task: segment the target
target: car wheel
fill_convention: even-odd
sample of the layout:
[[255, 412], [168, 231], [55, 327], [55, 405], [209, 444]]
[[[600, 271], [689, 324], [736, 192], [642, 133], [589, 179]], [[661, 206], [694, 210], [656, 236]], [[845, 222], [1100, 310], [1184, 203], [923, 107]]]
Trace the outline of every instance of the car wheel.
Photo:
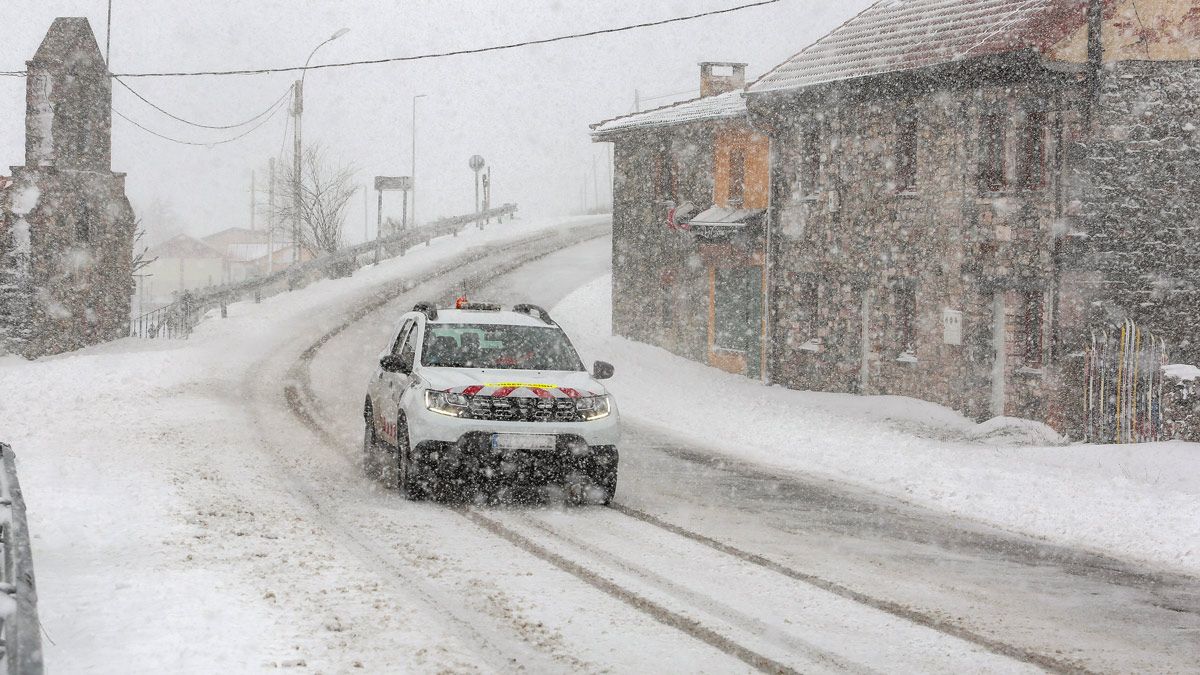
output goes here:
[[421, 501], [427, 498], [427, 491], [423, 480], [413, 463], [409, 437], [406, 423], [402, 415], [397, 422], [397, 441], [396, 456], [398, 487], [410, 501]]
[[379, 480], [382, 476], [382, 468], [379, 458], [381, 451], [380, 444], [374, 427], [372, 410], [369, 404], [364, 409], [364, 433], [361, 462], [364, 473], [370, 480]]
[[605, 447], [604, 451], [593, 454], [590, 475], [595, 485], [599, 490], [598, 501], [605, 506], [610, 505], [615, 495], [617, 485], [619, 458], [618, 450], [614, 447]]

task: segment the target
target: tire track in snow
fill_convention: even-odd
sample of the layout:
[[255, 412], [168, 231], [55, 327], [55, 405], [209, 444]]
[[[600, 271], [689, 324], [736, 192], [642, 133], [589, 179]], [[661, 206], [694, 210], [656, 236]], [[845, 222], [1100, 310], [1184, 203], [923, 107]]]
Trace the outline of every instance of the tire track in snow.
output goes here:
[[707, 536], [662, 520], [650, 514], [614, 502], [609, 507], [613, 511], [698, 543], [743, 561], [772, 571], [789, 578], [958, 639], [974, 644], [995, 654], [1034, 665], [1054, 673], [1086, 674], [1091, 672], [1079, 665], [1063, 661], [1044, 654], [999, 641], [901, 604], [869, 595], [814, 575], [790, 568], [763, 556], [748, 552]]

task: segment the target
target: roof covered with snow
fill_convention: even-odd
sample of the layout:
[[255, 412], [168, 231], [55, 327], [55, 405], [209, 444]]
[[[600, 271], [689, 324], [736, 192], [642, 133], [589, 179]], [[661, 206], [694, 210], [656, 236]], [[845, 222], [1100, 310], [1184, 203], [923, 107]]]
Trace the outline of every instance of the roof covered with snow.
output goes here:
[[880, 0], [768, 73], [747, 88], [750, 94], [801, 88], [826, 83], [923, 68], [972, 58], [1032, 48], [1042, 50], [1052, 45], [1086, 20], [1086, 0]]
[[151, 257], [167, 258], [208, 259], [220, 259], [224, 257], [222, 253], [201, 241], [186, 235], [181, 234], [150, 248], [147, 255]]
[[746, 105], [741, 89], [720, 94], [689, 100], [658, 108], [615, 118], [592, 125], [593, 135], [597, 137], [613, 133], [674, 126], [694, 122], [734, 118], [746, 115]]

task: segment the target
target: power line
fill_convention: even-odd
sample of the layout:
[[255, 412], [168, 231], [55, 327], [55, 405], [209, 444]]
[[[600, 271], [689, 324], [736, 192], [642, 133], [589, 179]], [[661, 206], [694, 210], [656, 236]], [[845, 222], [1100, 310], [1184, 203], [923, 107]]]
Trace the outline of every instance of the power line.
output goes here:
[[114, 107], [111, 109], [114, 113], [126, 121], [145, 132], [161, 139], [179, 144], [193, 146], [205, 146], [210, 147], [230, 143], [241, 139], [257, 130], [276, 115], [283, 106], [283, 98], [275, 104], [271, 113], [249, 129], [234, 137], [210, 142], [199, 142], [180, 139], [165, 135], [148, 128], [127, 116]]
[[128, 73], [117, 74], [113, 77], [173, 77], [251, 75], [351, 67], [389, 63], [416, 61], [506, 50], [623, 32], [705, 18], [778, 3], [783, 0], [761, 0], [718, 10], [660, 20], [552, 37], [478, 48], [471, 48], [417, 55], [304, 66], [229, 70]]
[[178, 116], [162, 108], [146, 98], [142, 94], [135, 90], [117, 76], [112, 78], [139, 99], [157, 111], [177, 121], [193, 126], [206, 129], [223, 130], [238, 128], [250, 124], [273, 111], [276, 106], [291, 93], [290, 87], [275, 101], [263, 111], [244, 121], [235, 124], [225, 125], [210, 125], [191, 121]]

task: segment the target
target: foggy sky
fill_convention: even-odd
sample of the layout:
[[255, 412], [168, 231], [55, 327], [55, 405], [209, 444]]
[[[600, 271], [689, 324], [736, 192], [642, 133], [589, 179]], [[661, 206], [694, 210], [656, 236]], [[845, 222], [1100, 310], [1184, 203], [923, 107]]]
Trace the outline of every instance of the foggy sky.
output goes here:
[[[378, 174], [409, 174], [412, 94], [428, 94], [418, 105], [417, 172], [420, 220], [471, 211], [475, 194], [467, 157], [481, 153], [493, 167], [493, 203], [517, 202], [526, 214], [564, 213], [579, 208], [584, 183], [591, 203], [593, 156], [599, 168], [601, 199], [607, 201], [607, 145], [590, 142], [588, 124], [632, 111], [635, 88], [645, 98], [698, 89], [698, 62], [708, 60], [748, 61], [753, 79], [870, 4], [870, 0], [784, 0], [780, 4], [663, 27], [507, 51], [423, 61], [308, 72], [305, 88], [304, 141], [320, 143], [357, 168], [362, 184]], [[351, 32], [319, 50], [313, 64], [406, 55], [490, 45], [654, 20], [742, 4], [742, 0], [556, 0], [443, 0], [419, 2], [351, 0], [214, 0], [185, 4], [172, 0], [114, 0], [110, 67], [115, 73], [301, 65], [311, 49], [342, 26]], [[128, 172], [128, 194], [140, 215], [157, 199], [170, 204], [184, 228], [197, 235], [249, 224], [250, 170], [263, 182], [268, 158], [292, 147], [284, 110], [243, 140], [217, 147], [188, 147], [157, 139], [114, 116], [113, 169]], [[270, 75], [126, 80], [147, 98], [179, 116], [209, 124], [230, 124], [250, 117], [278, 98], [298, 75]], [[105, 0], [0, 0], [0, 71], [23, 70], [55, 16], [88, 16], [103, 51], [105, 39]], [[23, 165], [25, 88], [23, 78], [0, 77], [0, 166]], [[157, 132], [201, 142], [226, 138], [238, 132], [201, 130], [173, 122], [114, 84], [114, 108]], [[347, 213], [346, 239], [351, 242], [364, 239], [364, 198], [356, 194]], [[385, 197], [384, 215], [400, 216], [400, 196]], [[375, 196], [370, 196], [368, 235], [374, 236]], [[643, 109], [696, 95], [645, 101]]]

